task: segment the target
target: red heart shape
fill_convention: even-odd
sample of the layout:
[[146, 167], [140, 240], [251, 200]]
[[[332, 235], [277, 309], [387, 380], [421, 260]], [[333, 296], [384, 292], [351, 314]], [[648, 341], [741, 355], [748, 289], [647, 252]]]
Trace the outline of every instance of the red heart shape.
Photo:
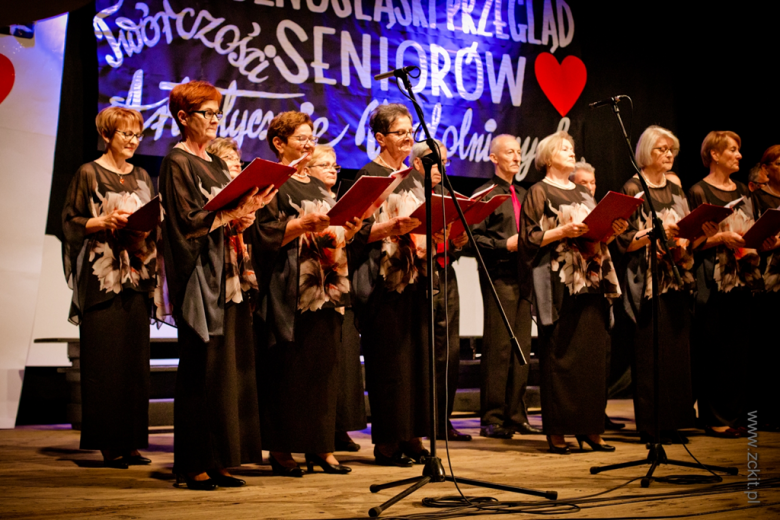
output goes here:
[[0, 103], [2, 103], [10, 92], [13, 86], [15, 79], [15, 70], [12, 63], [9, 58], [2, 54], [0, 54]]
[[567, 56], [560, 65], [556, 58], [550, 53], [545, 52], [539, 54], [534, 64], [536, 77], [541, 89], [563, 118], [570, 111], [584, 89], [587, 79], [587, 72], [584, 63], [578, 58], [574, 56]]

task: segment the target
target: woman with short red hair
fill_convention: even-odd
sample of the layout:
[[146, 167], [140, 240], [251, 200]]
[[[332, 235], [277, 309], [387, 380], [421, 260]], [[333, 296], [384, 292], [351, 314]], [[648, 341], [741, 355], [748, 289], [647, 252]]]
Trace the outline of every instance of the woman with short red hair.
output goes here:
[[170, 111], [184, 139], [165, 157], [161, 166], [159, 184], [166, 215], [163, 225], [164, 260], [170, 306], [160, 310], [161, 314], [170, 313], [178, 326], [179, 360], [174, 407], [174, 474], [191, 489], [212, 490], [218, 487], [240, 487], [246, 482], [231, 476], [227, 469], [245, 463], [262, 461], [252, 328], [249, 294], [257, 290], [256, 278], [246, 251], [236, 249], [237, 239], [254, 222], [255, 212], [269, 202], [275, 194], [270, 188], [259, 194], [256, 189], [244, 195], [233, 209], [207, 211], [202, 207], [231, 180], [228, 167], [222, 159], [205, 151], [215, 137], [221, 116], [219, 91], [207, 82], [195, 81], [174, 87], [170, 95]]

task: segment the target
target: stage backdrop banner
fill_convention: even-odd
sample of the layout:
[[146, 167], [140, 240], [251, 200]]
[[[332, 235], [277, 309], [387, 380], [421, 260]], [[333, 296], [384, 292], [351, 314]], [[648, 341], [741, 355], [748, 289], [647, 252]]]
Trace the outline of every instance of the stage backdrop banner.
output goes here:
[[379, 103], [400, 102], [412, 107], [395, 85], [395, 79], [375, 81], [373, 75], [410, 65], [419, 66], [419, 76], [411, 80], [433, 134], [444, 142], [454, 163], [451, 171], [460, 176], [489, 177], [494, 169], [488, 163], [491, 137], [505, 132], [517, 136], [524, 152], [519, 179], [539, 177], [531, 167], [539, 139], [561, 128], [579, 137], [578, 115], [585, 106], [580, 96], [587, 82], [587, 66], [581, 59], [577, 35], [576, 10], [563, 0], [158, 0], [135, 2], [98, 0], [93, 26], [98, 43], [100, 109], [112, 104], [141, 110], [145, 118], [145, 138], [139, 153], [164, 156], [180, 138], [167, 107], [168, 92], [177, 84], [191, 80], [208, 80], [224, 94], [224, 116], [217, 135], [234, 137], [241, 145], [245, 158], [275, 158], [266, 142], [268, 125], [275, 114], [293, 109], [311, 114], [319, 140], [336, 148], [341, 166], [358, 169], [378, 154], [377, 145], [368, 128], [368, 115]]

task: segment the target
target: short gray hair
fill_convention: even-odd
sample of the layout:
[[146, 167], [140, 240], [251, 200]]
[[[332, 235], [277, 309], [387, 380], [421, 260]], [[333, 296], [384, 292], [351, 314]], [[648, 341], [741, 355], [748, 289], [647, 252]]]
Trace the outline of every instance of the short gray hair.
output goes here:
[[[412, 148], [410, 158], [410, 162], [413, 162], [417, 158], [422, 157], [426, 155], [431, 151], [427, 143], [427, 142], [416, 142]], [[446, 150], [446, 146], [439, 140], [435, 138], [435, 142], [438, 146], [440, 150], [442, 149]]]
[[500, 139], [509, 138], [514, 140], [519, 143], [518, 138], [510, 134], [501, 134], [493, 137], [491, 141], [490, 148], [490, 154], [495, 154], [497, 145]]
[[574, 139], [565, 131], [559, 131], [544, 138], [538, 143], [536, 151], [535, 165], [536, 169], [543, 173], [546, 173], [548, 165], [555, 153], [559, 152], [562, 148], [564, 140], [569, 141], [574, 148]]
[[652, 151], [660, 137], [665, 137], [669, 139], [673, 142], [673, 155], [676, 157], [679, 152], [680, 146], [679, 139], [669, 130], [657, 125], [651, 125], [640, 135], [636, 148], [636, 156], [638, 167], [643, 168], [652, 163]]
[[386, 135], [395, 121], [400, 117], [407, 117], [413, 122], [411, 114], [405, 106], [399, 103], [381, 104], [372, 111], [369, 120], [369, 126], [374, 134], [380, 133]]
[[579, 162], [576, 163], [572, 172], [569, 178], [573, 181], [573, 177], [574, 177], [577, 171], [582, 170], [591, 173], [595, 175], [595, 168], [590, 164], [586, 161], [584, 157], [582, 157]]
[[758, 183], [761, 172], [762, 163], [758, 163], [750, 169], [748, 178], [749, 182]]

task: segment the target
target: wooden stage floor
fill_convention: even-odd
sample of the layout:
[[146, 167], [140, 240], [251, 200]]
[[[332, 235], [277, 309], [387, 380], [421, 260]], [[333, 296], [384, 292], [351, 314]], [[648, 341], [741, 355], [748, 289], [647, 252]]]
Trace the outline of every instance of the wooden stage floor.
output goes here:
[[[0, 431], [0, 519], [41, 518], [77, 519], [91, 517], [131, 519], [255, 519], [264, 518], [327, 519], [367, 518], [368, 509], [387, 500], [402, 487], [370, 494], [369, 485], [421, 475], [419, 466], [409, 469], [374, 466], [369, 430], [352, 435], [363, 448], [357, 453], [339, 453], [339, 460], [353, 467], [353, 472], [345, 476], [316, 473], [300, 479], [273, 477], [269, 466], [245, 466], [233, 472], [248, 481], [246, 488], [199, 492], [174, 488], [171, 472], [173, 435], [170, 431], [151, 434], [148, 456], [153, 459], [153, 465], [122, 470], [100, 468], [99, 453], [78, 450], [79, 434], [68, 427], [39, 426]], [[700, 431], [691, 430], [689, 448], [702, 462], [739, 468], [739, 476], [725, 476], [722, 483], [733, 484], [730, 492], [679, 497], [659, 497], [665, 493], [690, 492], [710, 485], [680, 485], [658, 482], [643, 490], [635, 478], [645, 475], [647, 466], [590, 475], [589, 467], [644, 458], [647, 452], [634, 429], [631, 401], [610, 401], [609, 410], [611, 418], [629, 423], [625, 433], [608, 432], [604, 438], [617, 447], [616, 453], [573, 452], [571, 456], [549, 455], [544, 436], [516, 436], [511, 441], [478, 438], [479, 420], [471, 416], [456, 419], [456, 427], [475, 436], [471, 443], [450, 443], [451, 460], [456, 476], [540, 490], [557, 490], [562, 501], [619, 488], [600, 496], [612, 499], [608, 505], [591, 503], [579, 509], [558, 509], [546, 518], [660, 518], [675, 515], [679, 518], [697, 515], [715, 519], [780, 518], [780, 491], [769, 479], [780, 476], [780, 433], [759, 433], [755, 452], [761, 481], [755, 488], [760, 505], [751, 505], [747, 496], [748, 462], [748, 439], [726, 440], [707, 437]], [[422, 498], [457, 495], [452, 483], [429, 484], [384, 513], [383, 518], [444, 512], [421, 505]], [[489, 496], [505, 501], [527, 501], [542, 505], [546, 499], [461, 485], [467, 496]], [[661, 466], [655, 476], [705, 474], [702, 470]], [[665, 447], [671, 459], [692, 460], [681, 445]], [[446, 455], [443, 441], [437, 444], [446, 469]], [[532, 423], [539, 424], [540, 415], [531, 415]], [[447, 518], [466, 517], [465, 510]]]

